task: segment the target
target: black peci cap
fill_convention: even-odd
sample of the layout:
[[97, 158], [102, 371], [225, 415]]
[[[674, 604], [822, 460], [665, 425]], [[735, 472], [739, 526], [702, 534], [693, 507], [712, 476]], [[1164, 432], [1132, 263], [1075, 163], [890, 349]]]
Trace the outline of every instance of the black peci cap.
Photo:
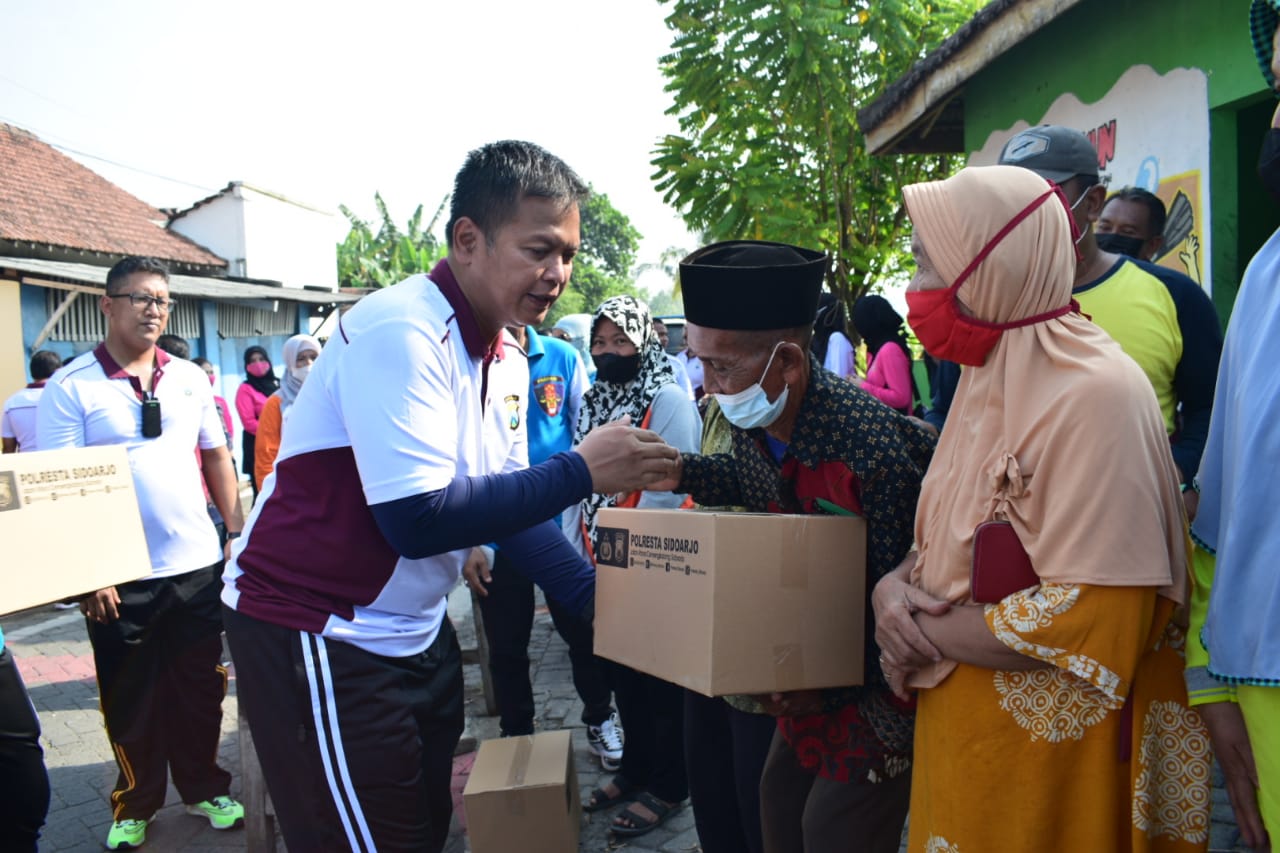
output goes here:
[[829, 257], [824, 253], [781, 243], [761, 241], [727, 241], [707, 246], [690, 254], [680, 263], [680, 283], [687, 322], [707, 328], [730, 330], [769, 330], [802, 327], [813, 323], [824, 278], [829, 266]]

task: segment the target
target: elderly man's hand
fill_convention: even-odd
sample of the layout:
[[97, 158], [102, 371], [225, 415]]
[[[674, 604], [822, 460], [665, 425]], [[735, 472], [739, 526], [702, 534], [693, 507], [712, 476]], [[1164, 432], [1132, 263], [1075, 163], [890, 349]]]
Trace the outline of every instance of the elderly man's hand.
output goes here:
[[593, 490], [598, 494], [625, 493], [647, 488], [656, 483], [665, 482], [678, 475], [679, 452], [668, 444], [654, 431], [630, 428], [630, 417], [624, 418], [593, 429], [575, 449], [586, 462], [591, 474]]
[[118, 607], [120, 600], [117, 590], [114, 586], [92, 593], [81, 600], [80, 606], [81, 612], [89, 619], [104, 625], [119, 618]]

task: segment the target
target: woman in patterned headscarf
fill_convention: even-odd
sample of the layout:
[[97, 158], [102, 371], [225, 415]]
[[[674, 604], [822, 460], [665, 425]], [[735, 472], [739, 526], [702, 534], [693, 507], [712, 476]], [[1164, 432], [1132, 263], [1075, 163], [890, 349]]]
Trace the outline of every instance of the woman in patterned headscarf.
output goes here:
[[[1182, 680], [1189, 542], [1176, 473], [1158, 404], [1143, 373], [1106, 334], [1077, 312], [1072, 301], [1073, 225], [1060, 191], [1029, 170], [998, 166], [966, 169], [949, 179], [905, 188], [918, 271], [908, 290], [908, 320], [925, 347], [939, 357], [965, 364], [953, 407], [923, 484], [916, 517], [917, 551], [877, 585], [873, 598], [884, 671], [895, 691], [918, 690], [909, 849], [943, 853], [989, 851], [1204, 851], [1209, 832], [1209, 743]], [[1027, 573], [1012, 572], [1022, 551]], [[1003, 538], [988, 555], [991, 531]]]
[[[597, 426], [630, 416], [631, 425], [649, 428], [681, 452], [698, 452], [701, 427], [696, 410], [679, 383], [654, 330], [648, 305], [627, 295], [607, 299], [595, 312], [591, 332], [591, 355], [598, 369], [594, 385], [585, 393], [575, 435], [575, 444]], [[683, 689], [616, 663], [608, 663], [626, 740], [620, 771], [610, 782], [592, 792], [583, 808], [591, 812], [625, 800], [633, 800], [613, 821], [613, 832], [623, 836], [641, 835], [663, 823], [689, 794], [683, 756]], [[588, 544], [594, 553], [597, 513], [606, 506], [677, 508], [685, 503], [685, 495], [645, 492], [638, 495], [593, 495], [581, 504], [581, 525]]]

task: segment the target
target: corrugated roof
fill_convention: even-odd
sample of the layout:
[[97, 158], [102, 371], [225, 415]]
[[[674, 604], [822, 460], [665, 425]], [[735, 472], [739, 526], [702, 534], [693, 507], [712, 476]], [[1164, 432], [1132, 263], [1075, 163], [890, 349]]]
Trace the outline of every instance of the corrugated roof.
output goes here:
[[164, 227], [165, 215], [23, 129], [0, 122], [0, 239], [114, 255], [145, 255], [184, 265], [212, 268], [226, 268], [226, 261], [194, 242]]
[[195, 202], [186, 208], [163, 211], [168, 217], [170, 223], [189, 214], [199, 208], [225, 196], [232, 194], [238, 189], [244, 189], [311, 212], [334, 217], [335, 212], [316, 207], [290, 198], [274, 191], [268, 190], [240, 181], [232, 181], [220, 190]]
[[866, 138], [869, 153], [948, 153], [964, 151], [964, 84], [996, 58], [1074, 6], [1082, 0], [994, 0], [978, 11], [974, 17], [885, 89], [882, 95], [858, 112], [857, 121]]
[[[169, 291], [176, 297], [197, 297], [216, 301], [267, 300], [313, 304], [334, 304], [353, 303], [359, 300], [363, 294], [305, 290], [207, 277], [170, 274]], [[0, 257], [0, 269], [12, 269], [21, 274], [19, 278], [101, 287], [105, 287], [108, 268], [94, 265], [38, 259]]]

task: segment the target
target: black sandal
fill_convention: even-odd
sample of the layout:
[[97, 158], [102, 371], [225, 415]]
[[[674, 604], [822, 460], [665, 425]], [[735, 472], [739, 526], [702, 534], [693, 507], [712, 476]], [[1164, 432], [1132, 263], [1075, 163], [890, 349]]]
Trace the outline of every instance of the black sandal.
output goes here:
[[582, 804], [582, 811], [589, 813], [599, 811], [621, 803], [631, 801], [631, 794], [635, 786], [621, 775], [615, 775], [610, 782], [618, 790], [618, 794], [612, 797], [601, 787], [597, 787], [590, 793], [587, 801]]
[[[615, 820], [610, 829], [616, 835], [626, 837], [634, 837], [646, 834], [661, 825], [682, 807], [684, 802], [666, 803], [645, 790], [634, 797], [632, 802], [645, 806], [657, 816], [651, 820], [641, 816], [630, 810], [624, 810]], [[618, 824], [617, 819], [626, 819], [633, 825], [627, 826]]]

